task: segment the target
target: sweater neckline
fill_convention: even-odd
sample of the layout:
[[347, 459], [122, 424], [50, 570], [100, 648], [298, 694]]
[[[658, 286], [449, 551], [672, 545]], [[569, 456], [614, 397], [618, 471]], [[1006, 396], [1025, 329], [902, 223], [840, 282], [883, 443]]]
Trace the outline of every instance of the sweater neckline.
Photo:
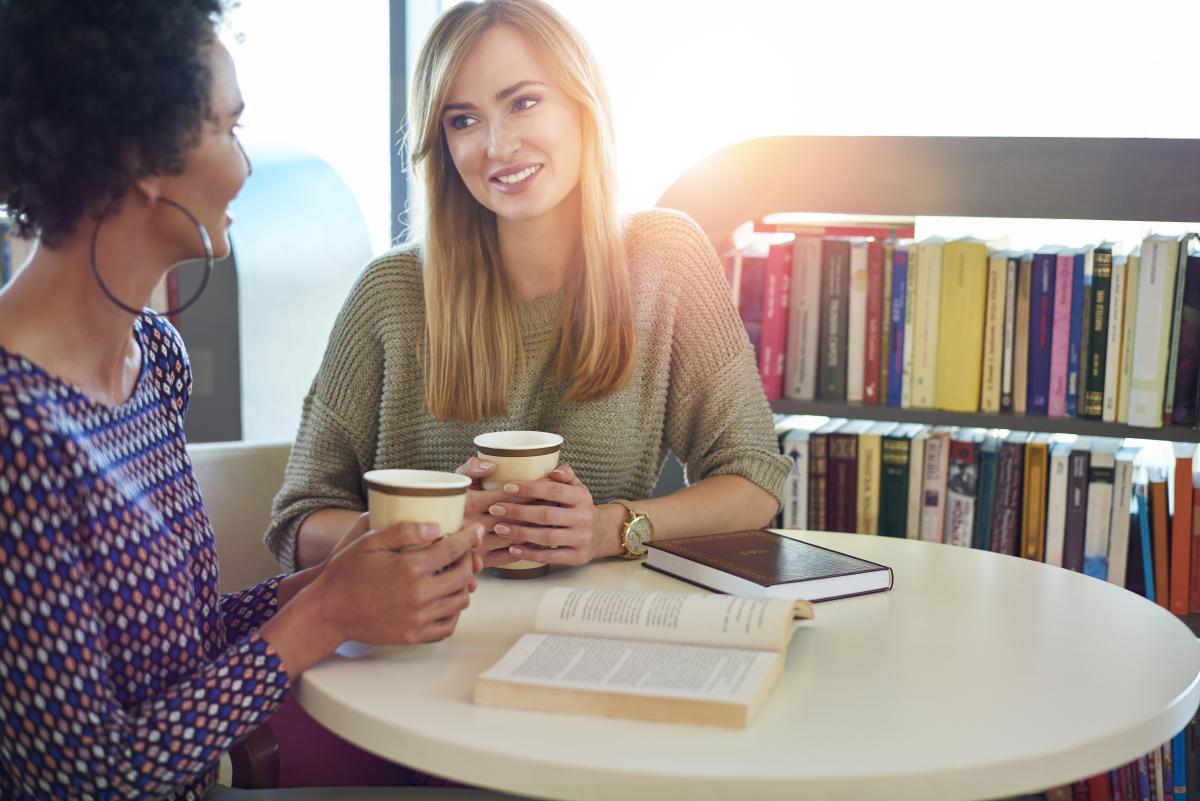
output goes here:
[[554, 328], [559, 320], [565, 294], [565, 289], [561, 289], [555, 292], [527, 302], [518, 302], [517, 309], [521, 327], [527, 333], [536, 333], [548, 331]]

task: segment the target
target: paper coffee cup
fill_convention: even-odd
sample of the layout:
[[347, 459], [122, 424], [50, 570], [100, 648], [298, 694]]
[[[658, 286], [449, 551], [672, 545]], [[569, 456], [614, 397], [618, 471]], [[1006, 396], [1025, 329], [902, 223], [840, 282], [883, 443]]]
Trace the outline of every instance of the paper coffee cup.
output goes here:
[[469, 477], [447, 472], [404, 469], [370, 470], [363, 475], [367, 491], [370, 529], [377, 529], [403, 522], [438, 524], [442, 537], [451, 534], [462, 526], [465, 508], [466, 493], [471, 481]]
[[[557, 434], [535, 431], [499, 431], [478, 435], [474, 440], [479, 457], [496, 464], [495, 471], [482, 483], [485, 490], [501, 489], [505, 483], [515, 480], [532, 481], [547, 477], [558, 465], [563, 438]], [[548, 571], [548, 565], [528, 560], [518, 560], [495, 568], [498, 576], [529, 578], [545, 575]]]

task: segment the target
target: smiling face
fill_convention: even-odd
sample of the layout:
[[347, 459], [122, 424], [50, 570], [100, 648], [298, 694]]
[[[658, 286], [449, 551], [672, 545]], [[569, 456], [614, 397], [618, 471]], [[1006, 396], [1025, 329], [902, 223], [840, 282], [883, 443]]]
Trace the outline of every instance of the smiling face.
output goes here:
[[579, 184], [582, 149], [581, 106], [554, 84], [531, 46], [517, 28], [502, 24], [491, 27], [481, 35], [464, 60], [453, 83], [442, 116], [443, 131], [455, 167], [474, 199], [505, 221], [535, 220], [557, 209]]
[[[188, 209], [207, 230], [211, 240], [214, 258], [219, 259], [229, 254], [228, 227], [232, 220], [227, 208], [243, 185], [252, 169], [235, 131], [244, 105], [237, 82], [232, 59], [227, 49], [217, 40], [208, 47], [209, 68], [212, 76], [210, 95], [211, 118], [203, 122], [198, 142], [184, 153], [185, 169], [180, 175], [164, 176], [161, 183], [162, 195]], [[161, 204], [155, 219], [164, 237], [177, 244], [187, 258], [200, 257], [202, 253], [195, 227], [176, 209]]]

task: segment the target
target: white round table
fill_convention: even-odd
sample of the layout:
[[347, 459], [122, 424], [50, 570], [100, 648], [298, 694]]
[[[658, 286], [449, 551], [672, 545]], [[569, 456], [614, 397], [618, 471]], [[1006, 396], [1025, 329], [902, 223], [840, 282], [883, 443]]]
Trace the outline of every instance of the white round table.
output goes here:
[[1166, 741], [1188, 723], [1200, 702], [1200, 643], [1171, 613], [1119, 587], [1059, 568], [982, 551], [910, 540], [819, 532], [792, 535], [891, 566], [896, 577], [893, 591], [817, 604], [815, 619], [801, 624], [790, 645], [784, 674], [751, 726], [741, 731], [479, 706], [470, 702], [475, 678], [532, 627], [537, 600], [550, 585], [689, 591], [696, 589], [627, 561], [607, 561], [523, 582], [484, 576], [454, 635], [441, 643], [401, 648], [374, 648], [352, 643], [300, 677], [297, 699], [323, 725], [367, 750], [434, 774], [473, 784], [534, 797], [572, 799], [892, 799], [984, 799], [1042, 790], [1125, 764]]

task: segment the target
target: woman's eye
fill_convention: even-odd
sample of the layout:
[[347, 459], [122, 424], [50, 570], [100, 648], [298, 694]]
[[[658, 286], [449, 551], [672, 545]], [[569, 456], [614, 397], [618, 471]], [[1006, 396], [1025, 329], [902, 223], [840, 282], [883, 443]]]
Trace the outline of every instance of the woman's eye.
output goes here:
[[456, 130], [463, 130], [475, 124], [474, 118], [466, 115], [460, 115], [450, 119], [450, 127]]
[[530, 96], [518, 98], [514, 103], [514, 110], [519, 111], [527, 110], [535, 106], [539, 102], [539, 98]]

